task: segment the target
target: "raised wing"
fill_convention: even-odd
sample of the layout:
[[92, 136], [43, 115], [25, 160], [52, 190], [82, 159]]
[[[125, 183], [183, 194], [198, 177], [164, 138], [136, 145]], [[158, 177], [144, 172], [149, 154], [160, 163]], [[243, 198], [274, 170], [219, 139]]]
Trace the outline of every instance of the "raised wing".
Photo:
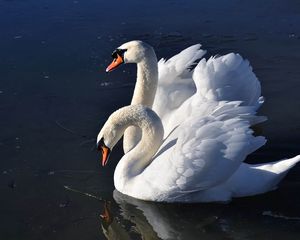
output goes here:
[[[263, 136], [254, 137], [247, 118], [253, 118], [255, 114], [255, 108], [247, 106], [238, 106], [233, 103], [225, 103], [224, 110], [220, 109], [211, 115], [202, 119], [195, 116], [182, 124], [177, 143], [175, 148], [170, 157], [179, 175], [176, 184], [181, 191], [197, 191], [213, 187], [225, 181], [232, 175], [249, 154], [265, 144], [266, 140]], [[231, 109], [227, 109], [228, 105], [231, 105]]]
[[183, 102], [190, 98], [196, 91], [196, 87], [193, 79], [192, 78], [193, 70], [190, 69], [195, 63], [195, 61], [201, 59], [206, 52], [206, 51], [201, 49], [201, 44], [196, 44], [184, 50], [178, 54], [174, 56], [168, 60], [162, 59], [158, 62], [158, 67], [159, 77], [157, 89], [152, 109], [159, 115], [163, 123], [163, 124], [167, 122], [170, 115], [172, 115], [173, 111], [177, 109], [181, 106]]
[[[163, 122], [166, 136], [167, 136], [169, 132], [186, 120], [187, 117], [199, 114], [206, 116], [219, 107], [220, 102], [225, 101], [239, 101], [244, 106], [253, 106], [256, 110], [263, 102], [263, 97], [261, 97], [261, 88], [260, 83], [253, 72], [251, 67], [248, 61], [243, 59], [239, 54], [230, 53], [224, 56], [217, 57], [213, 57], [208, 60], [202, 59], [193, 71], [193, 79], [197, 90], [195, 94], [189, 98], [178, 108], [169, 113], [165, 113], [165, 118]], [[252, 125], [267, 118], [256, 118], [256, 122], [253, 120]], [[171, 99], [165, 99], [165, 101], [171, 101]]]
[[[211, 188], [227, 180], [236, 170], [249, 154], [265, 144], [266, 141], [264, 137], [253, 137], [248, 119], [252, 119], [256, 113], [254, 107], [246, 106], [241, 106], [236, 102], [222, 102], [223, 106], [213, 113], [206, 117], [202, 117], [198, 115], [190, 117], [175, 130], [170, 136], [172, 140], [165, 139], [169, 142], [164, 145], [150, 166], [147, 167], [142, 175], [146, 179], [151, 179], [151, 189], [155, 189], [162, 194], [157, 197], [161, 200], [168, 201], [174, 196], [179, 197], [188, 193], [199, 191]], [[164, 191], [169, 195], [163, 195]]]
[[202, 98], [206, 100], [223, 101], [243, 101], [242, 105], [256, 106], [260, 100], [261, 92], [261, 88], [260, 83], [253, 72], [251, 67], [248, 61], [244, 59], [238, 54], [231, 53], [226, 55], [218, 57], [212, 57], [208, 60], [204, 59], [201, 60], [195, 69], [193, 76], [197, 89], [197, 91]]

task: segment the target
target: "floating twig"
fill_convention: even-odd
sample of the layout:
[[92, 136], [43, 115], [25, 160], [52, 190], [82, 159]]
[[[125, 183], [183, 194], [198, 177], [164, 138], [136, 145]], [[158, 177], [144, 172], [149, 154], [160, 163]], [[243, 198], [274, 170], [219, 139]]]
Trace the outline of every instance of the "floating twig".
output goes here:
[[299, 221], [300, 219], [300, 217], [293, 217], [287, 216], [280, 214], [273, 213], [272, 211], [264, 211], [262, 214], [262, 215], [267, 216], [273, 217], [275, 218], [279, 218], [287, 220], [295, 220]]
[[98, 197], [89, 193], [82, 192], [78, 190], [71, 188], [70, 187], [65, 185], [64, 187], [65, 189], [70, 191], [73, 192], [78, 193], [85, 196], [95, 199], [102, 202], [105, 201], [105, 200], [100, 197]]
[[55, 122], [57, 126], [58, 126], [64, 130], [70, 133], [81, 137], [86, 138], [87, 136], [80, 134], [64, 126], [56, 120]]

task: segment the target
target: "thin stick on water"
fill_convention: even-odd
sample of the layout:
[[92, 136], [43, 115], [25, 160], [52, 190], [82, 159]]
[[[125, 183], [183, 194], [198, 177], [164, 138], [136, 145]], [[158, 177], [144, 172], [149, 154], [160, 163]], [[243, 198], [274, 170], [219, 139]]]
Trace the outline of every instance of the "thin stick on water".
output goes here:
[[[96, 142], [96, 140], [94, 137], [93, 139], [89, 139], [80, 143], [79, 145], [82, 146], [89, 143]], [[90, 151], [94, 151], [96, 148], [96, 144], [91, 144], [91, 146]]]
[[56, 120], [55, 122], [57, 126], [58, 126], [64, 130], [70, 133], [81, 137], [86, 138], [87, 136], [80, 134], [64, 126]]
[[82, 195], [95, 199], [99, 201], [106, 201], [100, 197], [98, 197], [89, 193], [81, 192], [80, 190], [74, 189], [70, 187], [65, 185], [64, 188], [69, 191], [81, 194]]
[[300, 217], [293, 217], [287, 216], [280, 214], [273, 213], [272, 211], [265, 211], [262, 213], [263, 214], [261, 215], [268, 216], [276, 218], [281, 218], [287, 220], [295, 220], [299, 221], [300, 219]]

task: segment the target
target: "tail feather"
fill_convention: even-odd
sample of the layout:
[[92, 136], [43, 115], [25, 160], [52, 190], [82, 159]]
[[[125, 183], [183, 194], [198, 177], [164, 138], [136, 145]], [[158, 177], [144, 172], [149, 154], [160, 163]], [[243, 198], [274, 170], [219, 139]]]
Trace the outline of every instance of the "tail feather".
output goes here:
[[285, 174], [300, 161], [300, 155], [298, 155], [294, 157], [293, 158], [280, 160], [275, 162], [260, 164], [253, 165], [253, 168], [259, 169], [275, 173], [276, 174]]
[[249, 196], [264, 193], [276, 189], [279, 182], [285, 177], [289, 170], [297, 164], [300, 160], [300, 155], [291, 158], [269, 163], [259, 164], [254, 165], [243, 163], [237, 171], [232, 176], [226, 183], [226, 188], [232, 192], [232, 197], [238, 197]]

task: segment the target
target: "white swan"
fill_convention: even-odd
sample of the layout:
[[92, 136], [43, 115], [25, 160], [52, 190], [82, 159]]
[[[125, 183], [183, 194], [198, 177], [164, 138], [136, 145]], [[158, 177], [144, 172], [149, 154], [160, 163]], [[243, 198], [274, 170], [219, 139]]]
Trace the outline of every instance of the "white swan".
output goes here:
[[[102, 165], [107, 164], [108, 154], [122, 136], [126, 128], [130, 126], [136, 126], [142, 129], [142, 139], [133, 149], [124, 155], [117, 165], [114, 176], [115, 189], [125, 194], [136, 198], [145, 200], [175, 202], [173, 201], [188, 202], [226, 201], [234, 197], [248, 196], [272, 190], [292, 166], [300, 160], [300, 155], [294, 158], [273, 163], [253, 165], [241, 164], [247, 155], [265, 143], [264, 137], [254, 137], [249, 126], [248, 116], [254, 117], [255, 112], [252, 107], [243, 107], [231, 102], [225, 104], [215, 112], [206, 117], [194, 116], [189, 118], [179, 126], [163, 141], [163, 127], [159, 117], [150, 109], [141, 105], [132, 105], [121, 108], [111, 115], [97, 137], [98, 146], [104, 151]], [[250, 114], [245, 116], [245, 110]]]
[[243, 60], [238, 54], [229, 54], [225, 56], [208, 60], [202, 59], [193, 71], [186, 70], [195, 60], [203, 56], [204, 51], [199, 49], [201, 45], [196, 45], [189, 48], [167, 61], [161, 60], [158, 64], [158, 71], [154, 50], [148, 45], [139, 41], [132, 41], [121, 46], [113, 54], [114, 60], [106, 71], [110, 71], [122, 63], [132, 62], [138, 64], [138, 77], [131, 106], [125, 107], [112, 114], [98, 135], [97, 142], [103, 153], [103, 165], [106, 164], [110, 151], [126, 130], [131, 126], [135, 127], [126, 132], [124, 148], [125, 154], [118, 164], [115, 172], [114, 179], [116, 189], [125, 194], [144, 200], [175, 202], [191, 202], [227, 201], [234, 197], [248, 196], [261, 193], [274, 189], [290, 168], [300, 161], [300, 155], [290, 159], [266, 164], [252, 165], [242, 163], [248, 154], [254, 151], [265, 143], [264, 137], [254, 137], [249, 127], [253, 124], [263, 121], [263, 117], [255, 116], [256, 110], [263, 101], [260, 95], [260, 85], [247, 61]]
[[[165, 137], [180, 123], [195, 110], [195, 106], [201, 106], [200, 112], [205, 115], [217, 108], [221, 101], [242, 101], [242, 105], [247, 105], [259, 107], [263, 102], [260, 84], [249, 65], [248, 61], [242, 59], [240, 55], [232, 53], [218, 58], [211, 58], [207, 61], [203, 58], [193, 71], [190, 70], [196, 60], [202, 58], [206, 51], [201, 49], [201, 45], [197, 44], [190, 47], [166, 61], [162, 59], [158, 62], [153, 48], [149, 45], [141, 41], [130, 41], [120, 46], [112, 53], [113, 61], [106, 69], [108, 73], [124, 63], [137, 63], [137, 80], [131, 104], [141, 104], [153, 109], [159, 116], [162, 120], [165, 131]], [[126, 153], [138, 143], [141, 137], [140, 133], [137, 129], [129, 128], [124, 135], [124, 152]], [[263, 121], [266, 118], [260, 118], [259, 121]]]

